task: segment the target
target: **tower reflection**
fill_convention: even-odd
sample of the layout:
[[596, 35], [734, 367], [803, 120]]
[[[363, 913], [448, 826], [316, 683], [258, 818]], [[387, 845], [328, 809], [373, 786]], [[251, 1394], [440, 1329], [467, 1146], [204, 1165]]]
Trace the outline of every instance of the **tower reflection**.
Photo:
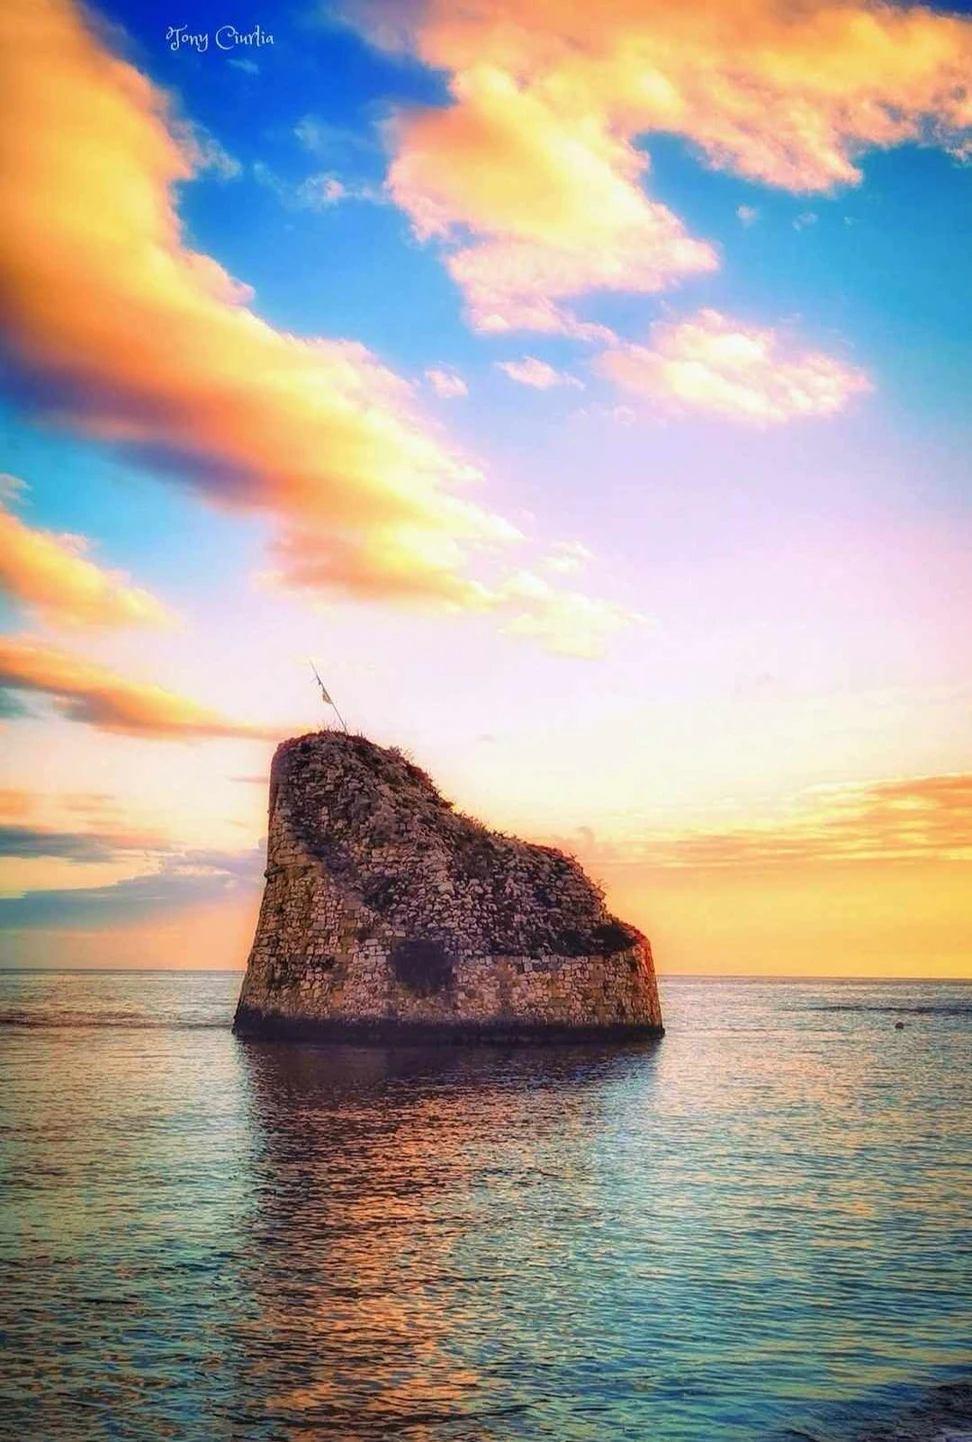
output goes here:
[[[255, 1204], [243, 1281], [250, 1304], [242, 1338], [238, 1415], [255, 1434], [282, 1438], [330, 1434], [351, 1440], [384, 1437], [404, 1431], [419, 1442], [441, 1436], [487, 1439], [537, 1402], [539, 1340], [529, 1338], [531, 1383], [525, 1382], [509, 1306], [526, 1273], [541, 1278], [565, 1244], [564, 1217], [547, 1205], [561, 1177], [573, 1196], [591, 1158], [581, 1139], [602, 1121], [606, 1081], [652, 1065], [652, 1048], [450, 1051], [290, 1048], [242, 1043], [253, 1115]], [[546, 1200], [531, 1224], [528, 1217], [539, 1187]]]

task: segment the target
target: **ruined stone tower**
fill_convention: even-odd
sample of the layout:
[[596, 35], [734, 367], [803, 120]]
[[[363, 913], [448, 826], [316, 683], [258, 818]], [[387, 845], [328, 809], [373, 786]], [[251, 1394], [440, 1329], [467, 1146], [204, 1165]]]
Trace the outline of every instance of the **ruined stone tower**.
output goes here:
[[641, 933], [607, 913], [601, 893], [576, 863], [558, 851], [501, 835], [456, 812], [425, 774], [394, 749], [384, 749], [361, 737], [324, 730], [287, 741], [276, 752], [271, 770], [269, 831], [265, 894], [235, 1020], [237, 1034], [359, 1041], [567, 1040], [660, 1035], [661, 1016], [649, 942]]

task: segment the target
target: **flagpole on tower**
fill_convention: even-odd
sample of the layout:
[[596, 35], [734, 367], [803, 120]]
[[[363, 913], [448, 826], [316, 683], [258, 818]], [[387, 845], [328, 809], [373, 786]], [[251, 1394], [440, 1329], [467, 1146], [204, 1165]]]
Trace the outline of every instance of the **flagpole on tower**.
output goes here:
[[327, 690], [313, 662], [309, 662], [320, 689], [324, 703], [332, 708], [337, 716], [345, 733], [348, 733], [348, 727], [336, 705]]

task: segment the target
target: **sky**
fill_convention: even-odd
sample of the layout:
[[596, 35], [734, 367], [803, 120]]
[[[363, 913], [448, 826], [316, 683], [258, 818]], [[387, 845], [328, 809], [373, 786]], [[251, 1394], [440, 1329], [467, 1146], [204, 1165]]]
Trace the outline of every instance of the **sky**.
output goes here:
[[967, 400], [972, 350], [972, 9], [856, 0], [464, 0], [302, 0], [255, 9], [8, 0], [0, 58], [0, 438], [1, 916], [4, 965], [244, 967], [262, 882], [268, 762], [279, 739], [328, 724], [308, 662], [314, 660], [352, 728], [410, 753], [463, 809], [496, 827], [568, 849], [604, 886], [613, 909], [649, 933], [661, 973], [972, 978], [972, 429]]

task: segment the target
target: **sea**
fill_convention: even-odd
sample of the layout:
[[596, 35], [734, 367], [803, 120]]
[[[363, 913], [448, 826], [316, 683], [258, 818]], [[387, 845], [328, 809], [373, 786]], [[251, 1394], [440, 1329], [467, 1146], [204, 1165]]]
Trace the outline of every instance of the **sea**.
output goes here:
[[406, 1442], [786, 1442], [839, 1442], [919, 1399], [930, 1386], [972, 1373], [972, 987], [960, 984], [661, 979], [667, 1034], [652, 1045], [501, 1049], [386, 1050], [238, 1042], [229, 1029], [240, 975], [191, 971], [33, 972], [0, 974], [0, 1329], [0, 1437], [41, 1442], [402, 1439]]

